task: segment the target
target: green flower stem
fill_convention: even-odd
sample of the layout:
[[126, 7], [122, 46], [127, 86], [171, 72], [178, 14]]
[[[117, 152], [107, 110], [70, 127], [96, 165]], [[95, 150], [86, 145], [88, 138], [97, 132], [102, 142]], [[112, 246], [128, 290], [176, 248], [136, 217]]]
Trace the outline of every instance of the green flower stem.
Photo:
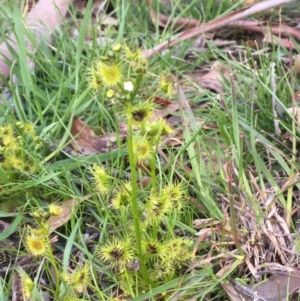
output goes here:
[[131, 207], [134, 225], [136, 240], [138, 256], [140, 261], [140, 269], [142, 276], [145, 281], [150, 282], [150, 280], [147, 273], [146, 267], [143, 261], [142, 251], [141, 244], [141, 239], [140, 222], [138, 209], [137, 190], [138, 189], [137, 185], [137, 181], [136, 164], [133, 152], [133, 133], [132, 126], [129, 125], [128, 135], [127, 140], [128, 146], [129, 162], [130, 160], [131, 178], [132, 189], [131, 200], [132, 204]]
[[49, 247], [48, 254], [49, 259], [55, 272], [56, 278], [55, 280], [57, 284], [56, 287], [56, 295], [59, 295], [60, 286], [60, 282], [61, 274], [58, 268], [56, 259], [55, 258], [53, 254], [52, 248], [49, 237], [47, 239], [47, 243]]
[[[151, 283], [151, 282], [148, 276], [147, 271], [145, 264], [143, 260], [141, 244], [140, 218], [138, 209], [137, 190], [138, 190], [137, 183], [136, 163], [135, 158], [133, 152], [133, 132], [132, 125], [128, 124], [128, 138], [127, 136], [128, 150], [131, 172], [132, 194], [131, 196], [132, 200], [132, 205], [131, 207], [134, 225], [136, 240], [137, 247], [137, 251], [140, 262], [140, 271], [143, 278], [146, 282]], [[134, 90], [130, 93], [130, 102], [133, 103], [141, 84], [143, 76], [143, 74], [138, 74], [137, 76]]]
[[157, 156], [153, 155], [150, 162], [151, 170], [151, 175], [152, 191], [155, 192], [156, 190], [156, 163], [155, 165], [156, 161], [156, 157]]
[[132, 91], [130, 95], [130, 100], [132, 104], [133, 102], [133, 101], [135, 98], [137, 94], [138, 90], [139, 89], [143, 78], [143, 74], [138, 74], [136, 79], [135, 86], [134, 90]]
[[152, 228], [152, 238], [154, 239], [158, 239], [158, 232], [159, 228], [158, 223], [154, 223], [152, 226], [153, 230]]

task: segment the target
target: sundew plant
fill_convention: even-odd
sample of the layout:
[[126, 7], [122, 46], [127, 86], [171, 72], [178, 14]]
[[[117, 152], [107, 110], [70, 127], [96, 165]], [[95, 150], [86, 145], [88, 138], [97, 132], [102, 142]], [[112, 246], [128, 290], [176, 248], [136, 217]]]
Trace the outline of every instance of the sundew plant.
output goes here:
[[[110, 301], [143, 301], [224, 300], [236, 293], [266, 293], [258, 298], [268, 299], [268, 291], [258, 286], [275, 284], [270, 267], [285, 271], [299, 265], [299, 144], [299, 36], [297, 32], [299, 1], [225, 1], [155, 1], [120, 1], [57, 1], [63, 8], [57, 30], [38, 35], [35, 26], [29, 26], [27, 14], [30, 9], [42, 12], [34, 3], [55, 6], [55, 1], [2, 1], [0, 7], [0, 40], [14, 57], [7, 69], [11, 72], [0, 79], [0, 300], [63, 301], [75, 300]], [[290, 289], [276, 290], [279, 299], [293, 298]], [[289, 272], [279, 280], [289, 288], [291, 276]], [[230, 22], [232, 18], [240, 22]]]
[[[24, 255], [30, 256], [41, 262], [39, 273], [45, 270], [49, 284], [42, 286], [39, 280], [43, 274], [29, 273], [21, 267], [17, 268], [22, 294], [26, 300], [42, 300], [43, 291], [46, 291], [58, 300], [85, 300], [92, 295], [98, 300], [130, 300], [174, 280], [178, 282], [195, 256], [193, 240], [187, 236], [183, 229], [191, 229], [192, 219], [188, 202], [187, 180], [164, 172], [160, 167], [158, 148], [163, 146], [163, 139], [174, 132], [165, 119], [155, 116], [156, 109], [155, 96], [160, 94], [171, 98], [173, 91], [173, 82], [165, 71], [161, 76], [150, 73], [147, 59], [143, 56], [140, 50], [132, 50], [125, 45], [117, 45], [108, 51], [103, 51], [86, 70], [88, 75], [85, 85], [95, 98], [104, 96], [110, 105], [118, 111], [121, 122], [126, 124], [127, 132], [125, 146], [127, 153], [123, 161], [123, 168], [128, 176], [117, 176], [106, 162], [86, 165], [82, 166], [86, 180], [83, 187], [84, 191], [90, 191], [94, 200], [79, 207], [83, 214], [86, 207], [95, 212], [97, 219], [109, 221], [104, 230], [100, 226], [96, 231], [100, 239], [92, 242], [82, 260], [72, 256], [72, 248], [83, 248], [75, 236], [68, 232], [76, 229], [73, 221], [59, 232], [60, 238], [53, 235], [53, 219], [60, 223], [66, 214], [71, 214], [74, 221], [78, 216], [67, 207], [58, 205], [60, 197], [53, 193], [49, 202], [40, 200], [37, 194], [42, 195], [46, 188], [36, 191], [25, 190], [28, 201], [24, 203], [22, 208], [31, 218], [24, 220], [24, 232], [20, 234], [21, 238], [20, 248]], [[8, 183], [21, 183], [28, 180], [38, 181], [38, 175], [47, 169], [45, 162], [43, 164], [45, 142], [37, 135], [34, 124], [17, 122], [2, 126], [0, 131], [2, 159], [1, 168], [6, 171], [6, 179], [2, 180], [2, 194], [12, 186]], [[64, 261], [59, 256], [58, 248], [63, 250], [60, 239], [68, 243], [64, 251]], [[36, 157], [30, 155], [30, 151], [34, 147]], [[149, 86], [154, 86], [150, 94], [146, 92]], [[166, 291], [164, 298], [168, 299], [171, 294]], [[18, 194], [24, 193], [24, 189], [19, 189]], [[12, 194], [7, 193], [10, 202]], [[72, 240], [75, 246], [68, 245]], [[57, 176], [56, 181], [61, 181]], [[102, 278], [105, 283], [103, 287]]]
[[[168, 178], [157, 180], [157, 148], [164, 136], [172, 133], [172, 129], [163, 118], [155, 118], [154, 114], [155, 106], [153, 99], [154, 95], [146, 97], [140, 91], [156, 76], [149, 74], [148, 63], [139, 50], [133, 51], [126, 46], [116, 45], [104, 55], [100, 56], [91, 68], [89, 84], [95, 93], [104, 90], [107, 98], [111, 99], [116, 106], [122, 108], [128, 129], [127, 146], [130, 169], [130, 180], [124, 182], [108, 175], [102, 166], [94, 165], [91, 170], [94, 180], [95, 187], [101, 195], [105, 195], [109, 201], [114, 214], [124, 222], [124, 230], [121, 236], [107, 236], [97, 250], [97, 255], [99, 259], [109, 265], [119, 281], [121, 290], [127, 295], [132, 297], [137, 295], [151, 285], [155, 287], [178, 276], [183, 264], [187, 262], [193, 258], [193, 242], [189, 239], [174, 235], [174, 222], [182, 216], [185, 210], [187, 189], [184, 182]], [[169, 95], [172, 93], [173, 82], [164, 74], [157, 82], [159, 82], [157, 89]], [[138, 186], [138, 177], [143, 173], [151, 179], [145, 187]], [[112, 191], [112, 182], [117, 183]]]

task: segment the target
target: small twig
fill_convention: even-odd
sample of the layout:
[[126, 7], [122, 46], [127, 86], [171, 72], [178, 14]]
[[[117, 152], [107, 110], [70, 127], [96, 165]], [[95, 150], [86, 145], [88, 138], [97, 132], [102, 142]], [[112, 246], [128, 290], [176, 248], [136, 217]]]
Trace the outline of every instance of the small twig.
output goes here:
[[[239, 10], [218, 18], [209, 22], [194, 28], [191, 28], [178, 34], [175, 38], [161, 43], [153, 48], [144, 50], [144, 55], [148, 58], [152, 57], [154, 54], [162, 52], [165, 48], [171, 47], [177, 44], [181, 41], [187, 40], [204, 33], [209, 31], [213, 31], [228, 24], [233, 23], [237, 21], [242, 20], [254, 14], [262, 12], [285, 4], [294, 1], [292, 0], [269, 0], [251, 5], [250, 7], [246, 7]], [[151, 8], [151, 1], [148, 1], [148, 4]], [[300, 62], [297, 69], [300, 69]]]
[[38, 262], [26, 264], [28, 262], [35, 256], [31, 255], [27, 255], [14, 264], [9, 265], [2, 268], [0, 268], [0, 274], [12, 272], [11, 271], [16, 268], [14, 267], [20, 266], [25, 270], [35, 267], [36, 267], [40, 265], [40, 261]]
[[238, 282], [234, 279], [231, 280], [233, 287], [234, 285], [235, 290], [243, 296], [249, 298], [254, 301], [269, 301], [263, 297], [259, 296], [257, 292], [258, 291], [254, 291], [246, 286], [243, 285]]
[[39, 266], [40, 266], [41, 262], [39, 261], [40, 262], [31, 263], [23, 265], [22, 265], [18, 263], [14, 265], [8, 266], [6, 266], [0, 269], [0, 274], [4, 274], [11, 273], [17, 266], [21, 266], [25, 271], [28, 270], [30, 270]]

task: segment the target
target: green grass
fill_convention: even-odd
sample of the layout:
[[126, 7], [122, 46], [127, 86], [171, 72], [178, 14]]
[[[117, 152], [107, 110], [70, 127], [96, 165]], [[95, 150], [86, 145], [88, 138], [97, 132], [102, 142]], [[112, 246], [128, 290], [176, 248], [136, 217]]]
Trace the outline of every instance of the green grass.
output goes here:
[[[161, 28], [151, 22], [147, 5], [134, 6], [130, 1], [112, 1], [111, 15], [118, 19], [119, 27], [108, 26], [105, 34], [107, 45], [98, 46], [95, 41], [99, 32], [87, 12], [80, 21], [76, 20], [75, 11], [54, 34], [54, 42], [50, 49], [45, 44], [34, 54], [35, 70], [29, 70], [23, 36], [30, 35], [20, 18], [24, 2], [13, 5], [8, 1], [0, 9], [1, 40], [5, 39], [6, 31], [14, 31], [18, 39], [19, 50], [12, 71], [19, 77], [16, 84], [11, 79], [6, 83], [12, 97], [0, 105], [0, 218], [11, 225], [0, 234], [0, 242], [9, 243], [4, 252], [13, 255], [12, 263], [30, 254], [25, 245], [33, 229], [44, 229], [35, 239], [49, 247], [38, 259], [41, 265], [31, 269], [21, 266], [17, 272], [30, 288], [33, 300], [42, 300], [41, 291], [48, 291], [54, 300], [166, 300], [223, 300], [226, 295], [220, 284], [228, 282], [230, 278], [251, 277], [245, 257], [254, 265], [255, 261], [251, 248], [257, 248], [260, 257], [259, 264], [270, 262], [294, 264], [287, 254], [287, 263], [280, 259], [266, 233], [271, 210], [277, 210], [290, 228], [291, 233], [296, 234], [297, 218], [290, 216], [296, 205], [293, 189], [298, 189], [299, 164], [297, 150], [299, 135], [296, 130], [296, 121], [285, 110], [292, 106], [292, 94], [299, 86], [298, 78], [291, 79], [291, 68], [280, 59], [290, 55], [286, 49], [271, 47], [268, 53], [253, 57], [254, 50], [243, 46], [244, 64], [207, 41], [207, 51], [201, 52], [192, 46], [191, 41], [185, 41], [164, 55], [158, 54], [149, 60], [147, 73], [136, 74], [126, 61], [125, 65], [126, 79], [135, 82], [137, 89], [128, 94], [127, 104], [106, 98], [106, 86], [95, 94], [89, 86], [88, 73], [99, 56], [107, 56], [115, 44], [120, 43], [134, 49], [149, 48], [173, 37], [178, 31], [171, 27]], [[172, 113], [181, 117], [180, 131], [177, 135], [181, 145], [163, 149], [168, 162], [156, 151], [148, 159], [146, 169], [136, 168], [135, 146], [136, 136], [140, 141], [149, 134], [143, 127], [134, 130], [125, 113], [128, 103], [142, 102], [154, 95], [167, 98], [159, 88], [160, 74], [175, 75], [179, 78], [179, 85], [170, 98], [181, 105], [179, 111]], [[91, 127], [97, 135], [118, 133], [121, 124], [127, 123], [129, 129], [127, 141], [117, 141], [118, 148], [109, 152], [85, 156], [75, 156], [64, 151], [66, 146], [76, 139], [70, 134], [73, 117], [78, 117]], [[241, 1], [234, 4], [224, 0], [215, 10], [215, 1], [193, 1], [186, 5], [174, 0], [167, 8], [154, 1], [154, 10], [172, 16], [210, 20], [241, 7]], [[186, 75], [216, 60], [223, 62], [231, 76], [224, 78], [224, 92], [220, 95], [199, 87]], [[72, 208], [72, 213], [63, 225], [50, 234], [46, 228], [50, 203], [61, 204], [70, 199], [79, 200], [79, 205]], [[9, 263], [3, 259], [0, 249], [0, 300], [11, 300], [13, 273], [1, 269]], [[164, 213], [162, 197], [166, 187], [179, 184], [180, 195]], [[274, 128], [274, 116], [272, 112], [272, 99], [276, 99], [285, 113], [277, 119], [282, 133], [277, 135]], [[113, 200], [119, 192], [125, 205], [121, 210], [114, 207]], [[8, 149], [6, 141], [10, 124], [15, 149]], [[187, 50], [193, 50], [197, 57], [188, 63], [183, 58]], [[277, 76], [275, 92], [271, 84], [272, 62]], [[76, 39], [70, 36], [73, 26], [78, 27], [80, 33]], [[26, 132], [23, 127], [28, 124], [33, 125], [36, 132]], [[270, 259], [262, 259], [266, 249], [275, 256]], [[150, 206], [154, 207], [158, 217], [150, 219]], [[93, 41], [90, 45], [84, 40], [88, 35]], [[104, 168], [98, 176], [95, 166]], [[55, 235], [58, 240], [50, 245], [50, 241]], [[295, 246], [299, 245], [299, 239], [295, 236]], [[93, 4], [89, 0], [86, 12]], [[146, 128], [152, 126], [147, 119]], [[281, 190], [289, 180], [289, 185]], [[114, 249], [113, 257], [110, 248]]]

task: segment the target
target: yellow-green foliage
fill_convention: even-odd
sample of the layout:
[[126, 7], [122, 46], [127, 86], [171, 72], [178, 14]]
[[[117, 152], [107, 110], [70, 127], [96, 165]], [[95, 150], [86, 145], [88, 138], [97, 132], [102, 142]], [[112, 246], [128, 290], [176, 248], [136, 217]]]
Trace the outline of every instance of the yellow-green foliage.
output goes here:
[[0, 127], [0, 153], [2, 157], [0, 162], [0, 166], [6, 173], [7, 178], [11, 181], [21, 179], [25, 179], [26, 175], [36, 173], [39, 167], [38, 160], [32, 156], [37, 150], [41, 146], [35, 133], [34, 125], [28, 123], [24, 124], [20, 122], [15, 123], [17, 124], [10, 124]]

